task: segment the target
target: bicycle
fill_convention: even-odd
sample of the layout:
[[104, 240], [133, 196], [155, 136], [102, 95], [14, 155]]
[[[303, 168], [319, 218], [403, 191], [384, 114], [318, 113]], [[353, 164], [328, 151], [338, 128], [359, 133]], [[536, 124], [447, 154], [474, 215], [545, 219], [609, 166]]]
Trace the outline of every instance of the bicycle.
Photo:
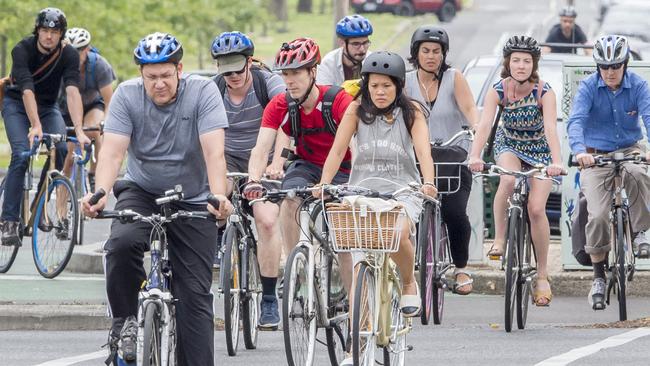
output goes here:
[[[622, 172], [626, 163], [643, 164], [648, 164], [645, 158], [637, 155], [626, 156], [622, 153], [615, 153], [611, 156], [594, 156], [596, 166], [601, 167], [613, 164], [613, 186], [611, 192], [610, 230], [612, 249], [609, 253], [609, 277], [606, 302], [609, 306], [611, 292], [616, 293], [619, 306], [619, 321], [627, 320], [627, 282], [633, 280], [635, 269], [635, 257], [632, 242], [632, 232], [629, 213], [629, 200], [623, 183]], [[570, 160], [570, 166], [578, 166], [577, 162]]]
[[[418, 267], [421, 302], [423, 307], [420, 316], [421, 324], [428, 325], [433, 314], [433, 324], [441, 324], [444, 306], [444, 294], [449, 285], [445, 275], [453, 266], [451, 259], [451, 251], [447, 226], [442, 219], [441, 210], [441, 201], [433, 199], [424, 201], [424, 208], [420, 216], [417, 233], [416, 262]], [[459, 191], [461, 186], [461, 172], [462, 166], [466, 166], [466, 162], [434, 162], [435, 182], [439, 195], [450, 195]], [[433, 148], [441, 148], [454, 147], [465, 141], [473, 141], [473, 132], [468, 129], [463, 129], [450, 138], [446, 143], [439, 140], [430, 142]]]
[[[282, 310], [283, 332], [286, 358], [289, 366], [306, 366], [314, 364], [315, 347], [316, 342], [327, 344], [329, 358], [332, 365], [336, 366], [344, 359], [346, 350], [346, 338], [348, 334], [348, 309], [344, 287], [338, 274], [338, 259], [330, 244], [326, 225], [318, 222], [323, 210], [322, 205], [312, 195], [312, 191], [321, 188], [303, 188], [305, 189], [270, 190], [260, 199], [252, 200], [251, 204], [264, 201], [277, 203], [286, 198], [301, 198], [302, 202], [298, 208], [299, 216], [300, 237], [297, 244], [288, 256], [285, 266]], [[326, 338], [325, 342], [316, 339], [318, 328], [325, 328]]]
[[544, 180], [550, 180], [556, 184], [560, 184], [557, 180], [546, 175], [546, 166], [538, 165], [527, 171], [512, 171], [494, 164], [484, 164], [484, 170], [488, 171], [488, 174], [480, 174], [484, 176], [494, 176], [507, 175], [515, 177], [514, 190], [509, 200], [509, 206], [507, 212], [506, 240], [505, 257], [505, 328], [506, 332], [511, 332], [515, 311], [518, 329], [524, 329], [526, 324], [528, 311], [528, 303], [531, 302], [532, 281], [537, 271], [532, 259], [536, 262], [536, 253], [531, 239], [530, 222], [528, 215], [528, 200], [529, 188], [527, 182], [529, 178]]
[[[362, 258], [355, 266], [356, 280], [354, 286], [354, 297], [352, 306], [351, 343], [353, 365], [373, 366], [376, 362], [385, 365], [403, 365], [405, 361], [405, 351], [409, 351], [413, 348], [406, 344], [406, 337], [412, 328], [412, 319], [402, 315], [400, 306], [401, 292], [400, 277], [395, 264], [390, 258], [390, 253], [398, 252], [400, 240], [402, 223], [407, 219], [405, 210], [397, 204], [393, 209], [384, 211], [373, 211], [368, 205], [362, 204], [358, 207], [343, 203], [335, 205], [330, 204], [326, 207], [333, 247], [336, 252], [354, 252], [362, 254]], [[394, 198], [405, 192], [415, 194], [424, 199], [431, 199], [420, 193], [418, 184], [412, 184], [389, 195], [381, 194], [372, 190], [353, 187], [352, 193], [361, 196], [379, 198]], [[349, 194], [350, 187], [342, 186], [324, 187], [329, 194], [340, 199]], [[376, 346], [383, 349], [383, 362], [376, 361]]]
[[[239, 340], [240, 317], [242, 322], [242, 327], [246, 349], [255, 349], [257, 344], [258, 332], [259, 312], [262, 293], [259, 264], [257, 257], [257, 242], [256, 233], [253, 229], [253, 221], [252, 212], [244, 200], [241, 190], [241, 182], [249, 177], [247, 173], [227, 173], [227, 177], [233, 181], [233, 190], [231, 199], [234, 209], [228, 220], [224, 235], [224, 245], [220, 246], [219, 256], [221, 261], [220, 272], [220, 285], [219, 292], [224, 295], [224, 323], [228, 356], [236, 356]], [[262, 179], [263, 182], [280, 184], [279, 181]]]
[[[138, 321], [137, 342], [137, 365], [165, 366], [177, 364], [177, 357], [176, 348], [177, 340], [175, 310], [176, 299], [171, 292], [172, 270], [169, 258], [167, 238], [165, 225], [178, 219], [207, 219], [211, 215], [206, 211], [172, 211], [170, 203], [182, 200], [183, 196], [182, 186], [178, 185], [173, 189], [166, 191], [163, 195], [155, 200], [156, 204], [161, 207], [161, 214], [155, 213], [148, 216], [143, 216], [129, 209], [117, 211], [105, 210], [98, 212], [97, 219], [116, 219], [124, 223], [144, 222], [152, 225], [152, 231], [150, 237], [150, 260], [151, 268], [144, 283], [138, 295], [138, 304], [137, 317]], [[106, 193], [103, 189], [99, 189], [89, 200], [90, 205], [95, 205]], [[220, 203], [214, 196], [210, 195], [208, 200], [212, 206], [218, 209]]]
[[[33, 257], [36, 268], [40, 275], [49, 279], [55, 278], [64, 270], [71, 257], [77, 237], [78, 209], [77, 200], [72, 184], [69, 179], [55, 169], [56, 150], [55, 145], [65, 139], [65, 135], [57, 134], [43, 134], [43, 139], [34, 141], [31, 149], [22, 153], [22, 156], [29, 159], [28, 169], [25, 176], [20, 211], [20, 241], [25, 236], [31, 236]], [[47, 170], [43, 175], [43, 179], [33, 199], [30, 204], [30, 194], [33, 184], [33, 169], [34, 157], [41, 154], [48, 156]], [[0, 273], [6, 273], [11, 267], [16, 257], [19, 246], [6, 246], [0, 245]], [[5, 178], [0, 185], [0, 208], [4, 199]], [[45, 150], [41, 153], [41, 146], [45, 146]]]

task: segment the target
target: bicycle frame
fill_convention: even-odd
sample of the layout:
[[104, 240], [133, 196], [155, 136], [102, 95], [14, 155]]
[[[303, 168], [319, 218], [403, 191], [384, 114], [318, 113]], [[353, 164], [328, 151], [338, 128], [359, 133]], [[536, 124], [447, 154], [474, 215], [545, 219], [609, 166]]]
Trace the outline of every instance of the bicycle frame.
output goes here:
[[[508, 210], [508, 218], [514, 215], [518, 215], [524, 225], [525, 226], [519, 228], [519, 235], [518, 237], [522, 239], [515, 248], [515, 255], [519, 258], [523, 259], [523, 253], [525, 244], [523, 239], [526, 235], [530, 235], [530, 225], [527, 208], [528, 202], [529, 187], [527, 183], [527, 179], [518, 175], [515, 179], [515, 188], [512, 195], [508, 200], [509, 205]], [[518, 261], [519, 267], [514, 269], [518, 271], [525, 277], [526, 284], [530, 285], [533, 277], [536, 273], [536, 268], [530, 263], [522, 263], [522, 261]]]

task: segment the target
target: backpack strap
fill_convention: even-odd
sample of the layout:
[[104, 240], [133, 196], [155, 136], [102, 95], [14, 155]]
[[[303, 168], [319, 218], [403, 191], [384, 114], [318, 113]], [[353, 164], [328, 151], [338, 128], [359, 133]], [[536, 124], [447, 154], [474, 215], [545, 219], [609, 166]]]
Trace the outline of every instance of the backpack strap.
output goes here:
[[260, 104], [264, 109], [268, 103], [269, 103], [270, 99], [268, 95], [266, 80], [260, 68], [254, 67], [251, 70], [253, 81], [253, 87], [257, 98]]
[[[95, 72], [97, 60], [97, 54], [91, 49], [87, 56], [86, 70], [85, 87], [87, 90], [88, 88], [88, 80], [95, 80]], [[97, 85], [97, 83], [94, 84]]]
[[221, 94], [222, 98], [225, 96], [226, 89], [227, 87], [225, 79], [222, 75], [217, 75], [213, 77], [213, 80], [217, 85]]
[[322, 107], [321, 111], [325, 125], [326, 130], [332, 135], [336, 135], [337, 128], [338, 126], [336, 122], [333, 117], [332, 109], [333, 103], [338, 93], [345, 89], [341, 87], [337, 86], [331, 86], [327, 91], [324, 96], [322, 102]]

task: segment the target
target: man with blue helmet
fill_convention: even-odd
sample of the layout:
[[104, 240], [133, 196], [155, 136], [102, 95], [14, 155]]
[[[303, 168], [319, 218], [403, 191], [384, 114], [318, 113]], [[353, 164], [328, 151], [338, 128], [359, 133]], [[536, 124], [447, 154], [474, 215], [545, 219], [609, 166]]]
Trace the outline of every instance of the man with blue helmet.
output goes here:
[[347, 80], [359, 79], [361, 77], [360, 72], [362, 63], [369, 53], [370, 42], [369, 37], [373, 32], [373, 28], [371, 22], [363, 16], [355, 14], [346, 16], [337, 23], [336, 28], [336, 33], [342, 45], [342, 46], [326, 54], [319, 65], [317, 75], [316, 84], [321, 85], [340, 85]]
[[[248, 163], [260, 129], [264, 108], [275, 95], [284, 93], [285, 85], [281, 77], [253, 63], [254, 45], [250, 38], [239, 32], [224, 32], [215, 38], [212, 44], [211, 53], [218, 66], [218, 75], [214, 78], [222, 94], [229, 124], [225, 134], [225, 158], [229, 172], [248, 172]], [[276, 330], [280, 321], [276, 286], [282, 247], [282, 241], [278, 219], [279, 215], [279, 206], [273, 203], [258, 203], [252, 207], [256, 228], [259, 236], [258, 255], [262, 286], [262, 298], [259, 325], [262, 329]], [[283, 160], [278, 154], [282, 151], [277, 151], [276, 164], [272, 164], [266, 169], [267, 175], [275, 176], [282, 171]]]
[[[612, 156], [617, 153], [626, 155], [641, 154], [650, 162], [650, 154], [641, 143], [643, 137], [639, 116], [645, 125], [646, 137], [650, 140], [650, 88], [643, 78], [627, 69], [630, 54], [627, 38], [615, 35], [606, 35], [597, 40], [593, 49], [593, 56], [598, 70], [581, 82], [573, 102], [571, 113], [567, 125], [567, 133], [571, 150], [581, 167], [580, 180], [581, 189], [587, 200], [588, 221], [585, 230], [586, 242], [585, 251], [590, 255], [594, 273], [594, 279], [588, 300], [594, 310], [605, 310], [606, 269], [607, 255], [611, 248], [610, 237], [610, 213], [613, 166], [595, 167], [594, 155]], [[650, 245], [646, 232], [650, 227], [650, 176], [644, 166], [629, 163], [624, 166], [623, 182], [630, 204], [629, 213], [634, 239], [633, 243], [635, 255], [640, 258], [650, 258]]]
[[[104, 146], [100, 152], [96, 176], [96, 187], [109, 193], [112, 188], [117, 199], [115, 210], [131, 209], [145, 215], [160, 211], [154, 199], [179, 183], [183, 187], [184, 199], [174, 205], [180, 209], [191, 211], [205, 210], [208, 193], [214, 193], [221, 202], [220, 211], [207, 207], [217, 218], [224, 219], [233, 209], [226, 197], [226, 164], [223, 154], [224, 130], [229, 125], [218, 88], [211, 80], [199, 76], [182, 74], [182, 44], [170, 34], [154, 33], [142, 39], [134, 51], [135, 62], [140, 68], [141, 77], [129, 80], [118, 86], [112, 99], [105, 125]], [[216, 229], [215, 220], [185, 220], [167, 224], [167, 234], [170, 246], [170, 260], [174, 275], [172, 292], [178, 300], [175, 307], [178, 328], [177, 365], [212, 366], [214, 362], [213, 297], [210, 289], [212, 281], [212, 259], [215, 254]], [[105, 245], [105, 265], [107, 294], [113, 321], [109, 342], [113, 356], [116, 352], [124, 361], [131, 362], [136, 358], [138, 292], [144, 279], [143, 256], [149, 242], [151, 227], [144, 223], [121, 223], [115, 220], [111, 227], [111, 234]], [[91, 207], [88, 194], [83, 200], [85, 215], [94, 216], [106, 206], [107, 196]], [[124, 180], [115, 182], [127, 150], [129, 156]]]

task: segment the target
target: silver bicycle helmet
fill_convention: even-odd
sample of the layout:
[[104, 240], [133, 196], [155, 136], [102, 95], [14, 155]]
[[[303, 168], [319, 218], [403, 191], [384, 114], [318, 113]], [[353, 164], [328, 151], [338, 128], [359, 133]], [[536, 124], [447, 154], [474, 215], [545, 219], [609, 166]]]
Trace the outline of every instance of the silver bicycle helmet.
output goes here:
[[600, 37], [595, 43], [593, 51], [593, 57], [597, 65], [611, 65], [626, 62], [629, 58], [630, 53], [627, 39], [625, 37], [617, 35], [608, 35]]

